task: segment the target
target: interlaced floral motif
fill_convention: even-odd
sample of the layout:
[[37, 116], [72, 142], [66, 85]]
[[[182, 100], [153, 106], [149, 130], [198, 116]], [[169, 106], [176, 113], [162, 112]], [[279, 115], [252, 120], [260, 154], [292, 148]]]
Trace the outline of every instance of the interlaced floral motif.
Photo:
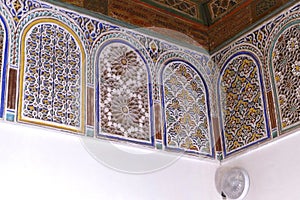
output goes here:
[[259, 78], [258, 67], [250, 56], [242, 56], [236, 57], [228, 63], [223, 72], [221, 77], [220, 88], [220, 100], [222, 112], [222, 117], [223, 123], [222, 123], [225, 139], [226, 152], [229, 153], [255, 142], [266, 137], [266, 125], [264, 115], [264, 108]]
[[285, 128], [297, 123], [300, 121], [300, 84], [300, 50], [299, 46], [300, 36], [300, 25], [298, 24], [293, 26], [292, 26], [283, 32], [279, 37], [275, 44], [274, 49], [272, 55], [272, 64], [275, 74], [275, 84], [277, 89], [282, 123], [282, 127]]
[[27, 118], [40, 120], [57, 124], [60, 124], [78, 128], [80, 125], [80, 115], [81, 117], [80, 106], [81, 94], [80, 87], [81, 79], [80, 75], [81, 57], [79, 46], [71, 34], [59, 26], [52, 24], [38, 24], [33, 27], [27, 35], [25, 50], [24, 84], [23, 107], [23, 116]]
[[15, 22], [16, 23], [18, 23], [22, 17], [24, 15], [30, 11], [31, 11], [38, 8], [51, 8], [49, 5], [41, 3], [37, 1], [31, 0], [4, 0], [6, 5], [10, 11], [12, 15]]
[[68, 11], [63, 9], [59, 10], [63, 13], [64, 13], [67, 15], [76, 22], [76, 23], [82, 30], [83, 31], [89, 45], [88, 44], [87, 48], [90, 48], [93, 44], [96, 39], [102, 34], [109, 31], [116, 30], [120, 30], [120, 27], [116, 26], [94, 19], [89, 18], [73, 12], [74, 11]]
[[200, 77], [194, 69], [182, 62], [173, 62], [167, 65], [163, 73], [163, 89], [165, 108], [165, 126], [166, 132], [165, 134], [167, 146], [171, 148], [177, 148], [196, 153], [211, 154], [210, 143], [210, 139], [208, 112], [208, 107], [206, 94], [206, 90]]
[[104, 48], [101, 53], [99, 62], [100, 66], [100, 119], [100, 125], [101, 127], [100, 134], [114, 135], [125, 138], [149, 142], [151, 138], [150, 121], [150, 108], [148, 100], [149, 99], [147, 70], [144, 62], [140, 56], [131, 48], [123, 44], [117, 43], [113, 43]]

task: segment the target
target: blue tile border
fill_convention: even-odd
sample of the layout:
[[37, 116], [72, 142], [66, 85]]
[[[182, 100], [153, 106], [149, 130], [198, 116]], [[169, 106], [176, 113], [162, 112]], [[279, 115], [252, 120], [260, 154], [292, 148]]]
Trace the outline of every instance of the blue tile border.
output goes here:
[[15, 119], [16, 115], [15, 111], [11, 110], [7, 110], [6, 115], [6, 120], [11, 122], [15, 122]]

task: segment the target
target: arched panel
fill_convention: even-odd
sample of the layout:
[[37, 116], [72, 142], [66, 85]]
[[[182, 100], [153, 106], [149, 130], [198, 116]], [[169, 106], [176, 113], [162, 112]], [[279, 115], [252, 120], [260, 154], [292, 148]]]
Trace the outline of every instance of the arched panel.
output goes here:
[[84, 114], [83, 110], [84, 100], [84, 72], [85, 54], [81, 43], [77, 35], [69, 27], [54, 19], [40, 19], [32, 22], [27, 26], [23, 32], [21, 39], [20, 63], [21, 69], [20, 77], [19, 108], [18, 119], [21, 121], [44, 125], [79, 132], [83, 132], [84, 128]]
[[222, 130], [223, 146], [225, 155], [228, 155], [242, 149], [268, 138], [270, 134], [269, 131], [268, 119], [266, 113], [266, 105], [264, 93], [264, 87], [259, 63], [255, 56], [248, 52], [239, 52], [229, 58], [222, 69], [220, 75], [218, 88], [221, 126]]
[[213, 156], [213, 152], [211, 130], [211, 122], [210, 117], [208, 89], [201, 75], [192, 65], [187, 62], [179, 60], [170, 60], [165, 66], [161, 73], [161, 90], [164, 119], [164, 142], [166, 147], [175, 150], [182, 150], [189, 153], [194, 153], [209, 156]]
[[96, 71], [98, 75], [97, 74], [96, 105], [100, 105], [96, 112], [98, 136], [130, 141], [132, 142], [153, 145], [154, 143], [153, 139], [152, 103], [152, 94], [150, 70], [144, 58], [136, 48], [126, 41], [117, 39], [105, 42], [100, 48], [98, 52], [97, 67]]
[[6, 87], [6, 76], [8, 64], [8, 56], [9, 52], [8, 50], [9, 46], [9, 42], [7, 25], [3, 17], [0, 12], [0, 118], [3, 118], [4, 112], [5, 103]]
[[298, 20], [283, 27], [275, 39], [270, 52], [270, 58], [271, 70], [273, 74], [273, 86], [275, 97], [277, 100], [278, 124], [280, 131], [284, 131], [295, 127], [300, 124], [300, 56], [300, 21]]

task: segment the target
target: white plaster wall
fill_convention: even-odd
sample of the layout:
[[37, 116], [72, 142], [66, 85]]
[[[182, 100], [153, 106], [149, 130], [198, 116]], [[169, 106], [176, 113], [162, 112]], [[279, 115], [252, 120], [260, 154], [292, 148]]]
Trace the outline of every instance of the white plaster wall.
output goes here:
[[[215, 171], [218, 165], [210, 161], [203, 161], [193, 158], [181, 157], [163, 169], [160, 169], [154, 172], [141, 174], [130, 174], [117, 171], [105, 166], [95, 159], [87, 150], [80, 137], [55, 131], [51, 131], [28, 126], [23, 126], [2, 122], [0, 122], [0, 199], [11, 200], [9, 199], [52, 200], [68, 199], [77, 200], [111, 199], [150, 200], [160, 199], [164, 200], [175, 199], [181, 200], [185, 199], [194, 200], [215, 200], [220, 199], [214, 187], [214, 177]], [[163, 162], [176, 155], [171, 154], [159, 153], [147, 150], [145, 152], [135, 149], [135, 153], [147, 154], [155, 155], [158, 160]], [[108, 152], [105, 146], [108, 142], [98, 142], [107, 156]], [[111, 160], [126, 162], [126, 158], [115, 157]], [[152, 164], [146, 158], [142, 163], [146, 166]], [[121, 148], [126, 150], [126, 146]], [[128, 151], [133, 151], [130, 147]]]
[[248, 172], [250, 177], [250, 188], [245, 200], [296, 200], [300, 199], [300, 158], [299, 154], [300, 152], [300, 131], [297, 132], [279, 139], [245, 154], [229, 160], [224, 163], [225, 166], [236, 166], [245, 168]]

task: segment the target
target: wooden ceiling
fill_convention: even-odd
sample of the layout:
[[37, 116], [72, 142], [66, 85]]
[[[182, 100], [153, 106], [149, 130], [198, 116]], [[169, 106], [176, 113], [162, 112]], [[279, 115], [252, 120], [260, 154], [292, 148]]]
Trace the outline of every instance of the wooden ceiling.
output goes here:
[[276, 10], [283, 9], [287, 4], [291, 4], [299, 0], [60, 0], [86, 9], [104, 14], [128, 23], [141, 27], [158, 27], [171, 29], [182, 33], [190, 37], [194, 40], [201, 46], [210, 51], [214, 51], [224, 43], [262, 18]]

